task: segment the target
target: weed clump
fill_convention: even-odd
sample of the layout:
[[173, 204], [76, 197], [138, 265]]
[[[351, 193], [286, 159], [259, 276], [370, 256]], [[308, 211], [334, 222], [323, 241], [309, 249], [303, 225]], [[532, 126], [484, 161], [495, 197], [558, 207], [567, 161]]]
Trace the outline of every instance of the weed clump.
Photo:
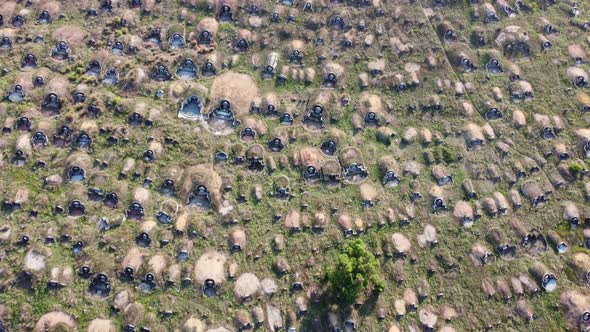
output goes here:
[[570, 172], [574, 178], [577, 178], [579, 174], [583, 171], [583, 166], [580, 164], [576, 162], [573, 162], [569, 164], [568, 168]]

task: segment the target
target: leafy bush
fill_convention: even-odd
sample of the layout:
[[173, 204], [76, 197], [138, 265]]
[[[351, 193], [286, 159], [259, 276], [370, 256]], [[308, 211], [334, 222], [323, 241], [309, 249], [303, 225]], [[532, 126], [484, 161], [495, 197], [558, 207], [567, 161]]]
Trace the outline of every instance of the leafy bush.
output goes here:
[[361, 291], [371, 290], [380, 293], [384, 288], [384, 284], [379, 273], [380, 269], [380, 265], [371, 252], [368, 251], [363, 241], [358, 239], [346, 243], [338, 257], [334, 268], [328, 270], [326, 274], [326, 278], [329, 284], [331, 294], [344, 303], [351, 304], [356, 300]]
[[577, 177], [583, 170], [583, 166], [576, 162], [572, 162], [569, 166], [569, 170], [574, 177]]
[[444, 146], [442, 149], [443, 159], [446, 163], [451, 163], [456, 161], [461, 158], [460, 157], [458, 153], [454, 150], [448, 147]]
[[456, 150], [451, 147], [444, 145], [439, 145], [434, 148], [433, 153], [435, 159], [437, 163], [439, 163], [444, 162], [448, 164], [456, 162], [461, 159], [462, 156]]
[[120, 36], [125, 35], [129, 33], [129, 29], [127, 27], [123, 27], [123, 28], [116, 30], [115, 33], [116, 37], [122, 37]]

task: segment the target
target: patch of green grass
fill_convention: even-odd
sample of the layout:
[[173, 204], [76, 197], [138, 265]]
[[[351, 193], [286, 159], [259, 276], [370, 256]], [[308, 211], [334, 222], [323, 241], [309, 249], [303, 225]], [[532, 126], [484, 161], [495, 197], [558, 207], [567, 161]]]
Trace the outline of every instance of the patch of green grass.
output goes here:
[[222, 32], [228, 34], [233, 34], [237, 33], [237, 29], [235, 25], [231, 23], [225, 22], [221, 22], [219, 25], [219, 32]]

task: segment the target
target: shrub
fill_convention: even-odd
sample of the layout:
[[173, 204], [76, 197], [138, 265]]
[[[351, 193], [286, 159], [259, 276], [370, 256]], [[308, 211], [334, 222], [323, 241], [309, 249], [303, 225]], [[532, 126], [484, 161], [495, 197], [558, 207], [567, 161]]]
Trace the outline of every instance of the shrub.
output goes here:
[[458, 160], [459, 158], [459, 156], [457, 152], [452, 149], [448, 147], [443, 147], [442, 152], [443, 156], [443, 160], [447, 163], [452, 163]]
[[572, 162], [568, 167], [569, 170], [574, 177], [576, 177], [582, 172], [583, 168], [583, 166], [576, 162]]
[[454, 149], [451, 147], [444, 145], [438, 145], [440, 146], [436, 146], [433, 152], [436, 162], [439, 163], [444, 162], [448, 164], [456, 162], [461, 159], [461, 155]]

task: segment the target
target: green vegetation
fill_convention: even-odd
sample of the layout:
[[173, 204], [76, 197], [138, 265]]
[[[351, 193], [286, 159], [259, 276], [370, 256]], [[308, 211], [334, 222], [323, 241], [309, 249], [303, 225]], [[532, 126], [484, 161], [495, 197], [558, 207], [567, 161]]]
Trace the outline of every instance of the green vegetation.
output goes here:
[[326, 277], [331, 289], [333, 295], [340, 301], [350, 304], [354, 302], [362, 291], [366, 291], [371, 290], [379, 293], [384, 290], [384, 284], [379, 273], [380, 268], [379, 263], [375, 258], [372, 253], [368, 251], [363, 240], [357, 239], [346, 243], [341, 254], [338, 255], [336, 266], [326, 272]]
[[[82, 63], [78, 63], [75, 67], [71, 68], [71, 69], [67, 75], [67, 77], [70, 81], [75, 82], [81, 79], [84, 75], [85, 71], [85, 67]], [[84, 81], [88, 81], [86, 78]]]
[[456, 161], [460, 159], [461, 156], [456, 151], [449, 147], [445, 146], [442, 147], [442, 152], [443, 160], [447, 163], [451, 163]]
[[224, 33], [233, 34], [237, 33], [237, 29], [236, 28], [233, 24], [225, 22], [221, 22], [219, 25], [219, 29], [220, 33]]
[[584, 167], [580, 164], [576, 162], [573, 162], [569, 164], [568, 168], [574, 178], [577, 178], [580, 173], [582, 172], [583, 168]]
[[115, 35], [118, 37], [123, 36], [121, 35], [125, 35], [129, 33], [129, 31], [127, 27], [124, 27], [120, 29], [115, 31]]
[[443, 162], [448, 164], [456, 162], [461, 159], [461, 154], [451, 147], [446, 145], [437, 145], [433, 150], [433, 156], [437, 164], [438, 163], [443, 163]]

